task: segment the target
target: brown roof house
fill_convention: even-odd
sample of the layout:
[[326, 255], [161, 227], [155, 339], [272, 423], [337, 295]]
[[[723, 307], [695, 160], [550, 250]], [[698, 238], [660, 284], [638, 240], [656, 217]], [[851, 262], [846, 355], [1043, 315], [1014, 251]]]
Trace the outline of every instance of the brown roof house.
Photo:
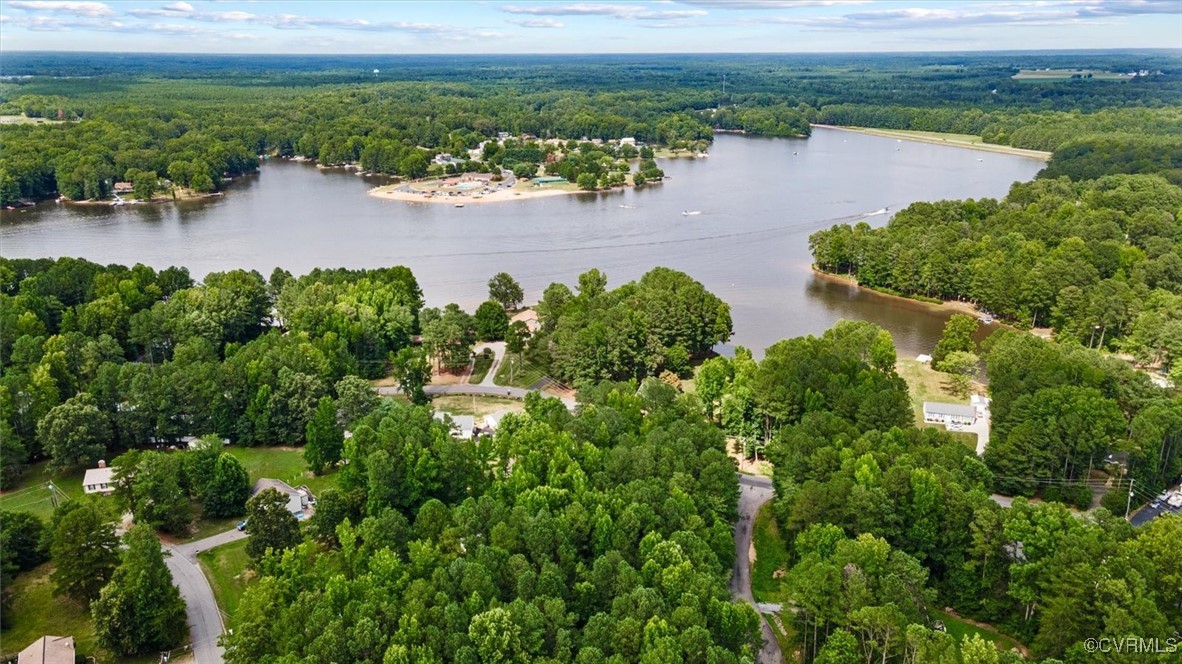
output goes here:
[[20, 652], [17, 659], [18, 664], [75, 664], [75, 644], [72, 636], [52, 636], [48, 635], [42, 637]]

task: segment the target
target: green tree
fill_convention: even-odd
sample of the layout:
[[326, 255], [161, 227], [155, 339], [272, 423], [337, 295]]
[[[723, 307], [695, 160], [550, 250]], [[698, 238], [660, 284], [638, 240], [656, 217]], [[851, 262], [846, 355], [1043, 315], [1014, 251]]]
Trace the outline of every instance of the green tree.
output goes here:
[[217, 458], [206, 491], [203, 504], [203, 509], [206, 516], [225, 517], [239, 516], [244, 514], [251, 487], [248, 473], [236, 457], [223, 451]]
[[488, 283], [489, 299], [500, 304], [506, 310], [515, 310], [523, 300], [524, 296], [523, 290], [519, 283], [509, 274], [504, 271], [493, 276]]
[[346, 376], [336, 383], [335, 388], [336, 395], [337, 421], [344, 427], [349, 427], [378, 407], [379, 400], [372, 386], [369, 382], [357, 376]]
[[98, 597], [101, 590], [106, 584], [119, 561], [118, 542], [113, 522], [94, 501], [71, 501], [62, 505], [54, 515], [51, 537], [50, 554], [55, 563], [51, 577], [60, 592], [79, 601], [89, 602]]
[[430, 401], [423, 388], [431, 381], [431, 367], [425, 355], [419, 350], [409, 347], [401, 350], [392, 359], [394, 374], [403, 392], [414, 405], [424, 405]]
[[483, 341], [495, 341], [504, 339], [509, 325], [509, 318], [504, 308], [496, 302], [490, 300], [480, 304], [473, 317], [473, 321], [477, 338]]
[[967, 396], [970, 388], [970, 379], [976, 374], [979, 362], [978, 356], [971, 352], [958, 350], [948, 353], [936, 369], [952, 375], [954, 389], [954, 393], [963, 398]]
[[98, 643], [106, 649], [125, 656], [169, 649], [180, 644], [187, 631], [184, 603], [164, 561], [164, 554], [154, 533], [145, 525], [136, 525], [129, 530], [125, 538], [127, 548], [118, 567], [91, 607]]
[[48, 559], [48, 552], [46, 551], [45, 526], [39, 518], [26, 512], [0, 511], [0, 568], [16, 572], [29, 570]]
[[961, 314], [953, 314], [945, 326], [941, 338], [932, 353], [932, 365], [938, 368], [948, 354], [957, 351], [971, 352], [973, 348], [973, 336], [979, 323], [972, 316]]
[[331, 397], [323, 396], [306, 427], [306, 442], [303, 452], [304, 459], [310, 470], [317, 475], [321, 474], [325, 468], [335, 466], [341, 459], [344, 444], [343, 431], [337, 420], [335, 405]]
[[100, 411], [91, 395], [83, 392], [52, 408], [37, 425], [37, 434], [44, 450], [51, 458], [49, 468], [54, 471], [80, 466], [91, 466], [105, 455], [106, 445], [112, 434], [109, 422], [105, 414]]
[[250, 536], [247, 545], [247, 553], [253, 564], [257, 565], [269, 550], [280, 551], [294, 546], [300, 541], [299, 522], [288, 509], [288, 496], [273, 488], [268, 488], [253, 496], [247, 503], [247, 522], [246, 531]]

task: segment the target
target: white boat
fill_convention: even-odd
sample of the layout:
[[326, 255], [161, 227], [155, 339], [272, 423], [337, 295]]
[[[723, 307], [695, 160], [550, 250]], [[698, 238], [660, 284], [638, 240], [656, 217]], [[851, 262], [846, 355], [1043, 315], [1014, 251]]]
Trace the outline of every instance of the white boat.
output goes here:
[[683, 217], [684, 216], [694, 216], [702, 214], [702, 212], [697, 210], [692, 211], [688, 210], [682, 212]]
[[464, 207], [464, 203], [457, 203], [453, 206], [457, 208], [462, 208]]

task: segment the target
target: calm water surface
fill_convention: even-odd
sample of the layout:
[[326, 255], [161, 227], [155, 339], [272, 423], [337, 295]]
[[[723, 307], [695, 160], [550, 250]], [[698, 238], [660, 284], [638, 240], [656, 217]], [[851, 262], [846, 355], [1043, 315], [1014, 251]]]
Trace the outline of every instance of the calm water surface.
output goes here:
[[637, 190], [457, 207], [383, 200], [365, 194], [382, 180], [285, 161], [267, 161], [260, 173], [230, 185], [225, 196], [188, 203], [111, 207], [41, 204], [24, 212], [4, 212], [0, 229], [0, 253], [7, 257], [80, 256], [100, 263], [186, 265], [197, 278], [211, 271], [245, 267], [267, 274], [278, 265], [298, 275], [318, 266], [376, 267], [403, 264], [413, 269], [431, 306], [456, 301], [471, 312], [485, 297], [488, 277], [508, 270], [524, 285], [527, 301], [535, 301], [550, 282], [575, 283], [578, 274], [594, 266], [606, 272], [612, 285], [632, 280], [658, 264], [685, 271], [732, 305], [736, 343], [760, 350], [782, 338], [822, 332], [839, 319], [865, 319], [892, 332], [902, 355], [930, 351], [950, 313], [879, 295], [813, 275], [806, 239], [811, 232], [841, 221], [885, 224], [890, 214], [869, 214], [889, 207], [892, 212], [920, 199], [1002, 197], [1013, 182], [1032, 178], [1043, 165], [1034, 159], [817, 128], [809, 141], [719, 135], [708, 158], [662, 160], [669, 181]]

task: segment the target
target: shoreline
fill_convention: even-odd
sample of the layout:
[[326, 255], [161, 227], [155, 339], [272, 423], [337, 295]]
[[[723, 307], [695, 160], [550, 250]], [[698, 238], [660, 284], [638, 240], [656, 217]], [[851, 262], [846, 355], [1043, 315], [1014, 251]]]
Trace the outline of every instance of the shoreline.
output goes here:
[[484, 204], [537, 199], [562, 195], [593, 194], [608, 190], [585, 191], [574, 189], [542, 188], [509, 188], [483, 194], [478, 198], [472, 195], [460, 194], [451, 196], [429, 195], [423, 192], [411, 191], [399, 191], [406, 183], [379, 186], [368, 190], [367, 194], [382, 199], [416, 203], [443, 204], [455, 206], [466, 205], [480, 205]]
[[[1050, 152], [986, 143], [979, 138], [974, 141], [969, 141], [962, 138], [941, 138], [939, 132], [919, 132], [911, 130], [898, 130], [843, 126], [820, 124], [814, 124], [813, 127], [817, 127], [897, 139], [951, 147], [956, 147], [1037, 159], [1045, 162], [1049, 160], [1054, 153]], [[947, 134], [948, 137], [959, 137], [959, 134]]]
[[[822, 270], [814, 265], [810, 265], [810, 269], [814, 275], [828, 280], [845, 284], [882, 297], [889, 298], [923, 306], [933, 310], [952, 310], [978, 317], [982, 315], [981, 310], [973, 303], [957, 300], [942, 300], [938, 303], [921, 300], [905, 296], [888, 293], [860, 284], [851, 276], [831, 273]], [[1014, 327], [1010, 324], [996, 319], [995, 323], [1000, 327]]]

